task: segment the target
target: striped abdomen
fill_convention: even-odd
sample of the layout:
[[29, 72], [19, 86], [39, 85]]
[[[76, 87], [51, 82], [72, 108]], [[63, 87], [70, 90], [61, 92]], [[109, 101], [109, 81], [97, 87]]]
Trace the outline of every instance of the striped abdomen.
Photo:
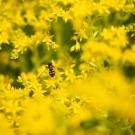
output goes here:
[[53, 63], [48, 63], [49, 75], [52, 77], [56, 76], [55, 75], [55, 70], [53, 65], [51, 64]]

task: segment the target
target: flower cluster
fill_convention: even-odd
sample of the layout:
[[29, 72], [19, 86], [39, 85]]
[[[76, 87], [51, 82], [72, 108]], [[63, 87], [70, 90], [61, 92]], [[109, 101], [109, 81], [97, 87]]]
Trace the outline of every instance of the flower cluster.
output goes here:
[[134, 107], [135, 101], [135, 21], [135, 0], [49, 0], [0, 0], [0, 84], [0, 135], [91, 135], [135, 135], [135, 111]]

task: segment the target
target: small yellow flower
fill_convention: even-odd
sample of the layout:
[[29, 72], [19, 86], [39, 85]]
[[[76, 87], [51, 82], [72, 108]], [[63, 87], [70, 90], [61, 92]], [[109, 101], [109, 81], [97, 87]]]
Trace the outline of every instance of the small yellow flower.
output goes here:
[[117, 47], [115, 48], [120, 47], [125, 47], [127, 45], [128, 41], [126, 33], [126, 31], [125, 27], [121, 26], [123, 27], [117, 27], [119, 28], [115, 27], [112, 27], [108, 29], [104, 29], [102, 33], [101, 34], [101, 35], [105, 41], [106, 41], [112, 46]]
[[51, 109], [51, 104], [50, 100], [44, 99], [45, 98], [41, 98], [39, 99], [29, 99], [25, 102], [24, 107], [25, 111], [24, 111], [22, 116], [20, 120], [20, 128], [22, 132], [33, 134], [35, 135], [36, 134], [50, 134], [54, 132], [55, 130], [55, 125], [53, 115]]
[[0, 122], [1, 120], [0, 129], [0, 134], [3, 135], [15, 135], [14, 130], [11, 128], [9, 123], [7, 119], [0, 113]]

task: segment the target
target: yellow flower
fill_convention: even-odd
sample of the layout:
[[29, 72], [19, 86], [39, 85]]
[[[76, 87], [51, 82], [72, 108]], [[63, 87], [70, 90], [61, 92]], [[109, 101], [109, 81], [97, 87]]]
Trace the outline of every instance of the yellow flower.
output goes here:
[[4, 32], [0, 33], [0, 38], [1, 36], [0, 43], [0, 44], [5, 43], [9, 43], [9, 34], [7, 32]]
[[120, 113], [123, 117], [127, 117], [132, 119], [133, 120], [135, 119], [134, 110], [135, 112], [133, 105], [134, 107], [134, 102], [132, 102], [131, 97], [132, 96], [131, 87], [126, 79], [116, 70], [112, 71], [108, 71], [102, 72], [96, 75], [96, 74], [91, 77], [86, 78], [81, 80], [76, 80], [76, 81], [73, 86], [73, 89], [71, 86], [71, 91], [77, 94], [79, 97], [88, 99], [89, 105], [96, 109], [100, 110], [115, 110], [119, 115]]
[[130, 50], [126, 50], [123, 54], [123, 56], [122, 57], [124, 62], [129, 62], [133, 64], [135, 64], [135, 60], [134, 62], [135, 56], [135, 51]]
[[42, 134], [50, 134], [54, 132], [55, 130], [55, 125], [53, 115], [51, 109], [51, 104], [50, 100], [44, 99], [45, 98], [42, 98], [38, 99], [29, 99], [25, 102], [24, 107], [24, 111], [22, 116], [20, 120], [20, 126], [21, 132], [29, 133], [33, 135]]
[[40, 96], [39, 97], [41, 96], [42, 98], [43, 94], [42, 87], [38, 80], [37, 76], [35, 74], [31, 73], [28, 74], [22, 73], [20, 77], [19, 76], [18, 80], [23, 83], [24, 87], [25, 87], [24, 92], [27, 96], [29, 95], [31, 91], [35, 92], [33, 93], [34, 95], [32, 96], [38, 96], [36, 97]]
[[87, 61], [92, 59], [93, 57], [94, 59], [98, 58], [103, 59], [101, 58], [105, 59], [109, 57], [110, 58], [115, 62], [117, 62], [121, 59], [122, 53], [120, 49], [111, 47], [106, 44], [105, 42], [89, 41], [85, 44], [83, 51], [84, 49], [82, 56], [82, 60]]
[[5, 43], [7, 43], [8, 45], [10, 37], [10, 33], [12, 29], [11, 28], [11, 23], [7, 20], [4, 18], [2, 18], [0, 29], [0, 44]]
[[107, 1], [101, 0], [100, 3], [108, 7], [109, 9], [110, 7], [116, 9], [114, 10], [119, 10], [124, 8], [126, 4], [126, 0], [112, 0], [114, 1], [109, 0]]
[[75, 4], [74, 4], [72, 8], [71, 6], [71, 12], [73, 12], [73, 16], [77, 17], [78, 18], [83, 18], [84, 17], [92, 14], [94, 9], [92, 8], [94, 8], [92, 0], [91, 3], [89, 0], [85, 0], [81, 1], [82, 0], [77, 0]]
[[15, 135], [14, 131], [10, 126], [10, 125], [5, 117], [0, 113], [0, 122], [1, 120], [0, 127], [0, 134], [3, 135]]
[[117, 47], [115, 48], [120, 47], [125, 47], [127, 45], [128, 41], [126, 34], [126, 30], [125, 27], [121, 26], [123, 27], [117, 27], [119, 28], [115, 27], [112, 27], [108, 29], [105, 28], [101, 34], [101, 35], [105, 41], [106, 41], [112, 46]]
[[74, 127], [78, 127], [80, 124], [82, 122], [86, 120], [90, 120], [92, 118], [92, 114], [91, 114], [90, 110], [89, 110], [86, 108], [80, 107], [80, 110], [79, 108], [75, 114], [73, 114], [73, 117], [72, 115], [69, 121], [70, 126]]

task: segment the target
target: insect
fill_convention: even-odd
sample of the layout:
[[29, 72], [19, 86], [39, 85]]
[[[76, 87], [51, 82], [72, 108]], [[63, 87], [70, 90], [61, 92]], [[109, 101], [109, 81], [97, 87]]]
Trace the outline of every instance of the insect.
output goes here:
[[53, 77], [55, 76], [55, 70], [53, 65], [52, 62], [49, 62], [47, 68], [48, 66], [49, 74], [52, 78]]

